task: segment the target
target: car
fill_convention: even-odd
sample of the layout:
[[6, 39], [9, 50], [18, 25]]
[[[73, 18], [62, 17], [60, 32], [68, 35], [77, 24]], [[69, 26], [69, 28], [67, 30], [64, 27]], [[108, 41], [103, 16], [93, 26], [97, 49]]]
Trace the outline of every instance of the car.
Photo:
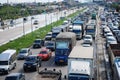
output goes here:
[[43, 47], [38, 55], [38, 57], [41, 57], [43, 61], [49, 60], [51, 58], [52, 54], [51, 50], [44, 47], [44, 49]]
[[36, 39], [33, 44], [33, 48], [42, 48], [40, 47], [44, 46], [44, 40], [40, 39]]
[[25, 75], [22, 73], [12, 73], [8, 75], [5, 77], [5, 80], [25, 80]]
[[106, 48], [110, 47], [109, 46], [109, 44], [117, 44], [117, 41], [115, 37], [111, 36], [110, 36], [106, 38]]
[[85, 35], [83, 41], [83, 43], [88, 43], [92, 45], [93, 39], [92, 40], [92, 35]]
[[29, 55], [33, 54], [32, 53], [30, 50], [30, 48], [22, 48], [19, 52], [17, 57], [18, 61], [20, 59], [24, 59]]
[[41, 64], [41, 58], [36, 55], [29, 55], [28, 58], [27, 56], [23, 65], [23, 69], [26, 73], [27, 70], [35, 70], [36, 71], [39, 66], [40, 68]]
[[51, 50], [52, 51], [56, 50], [55, 49], [55, 42], [53, 41], [48, 41], [50, 42], [46, 42], [45, 45], [46, 48]]
[[48, 32], [45, 37], [45, 41], [51, 41], [52, 37], [52, 32]]
[[111, 33], [111, 30], [107, 27], [106, 27], [103, 32], [103, 35], [105, 38], [107, 33]]
[[83, 43], [82, 46], [85, 47], [90, 47], [92, 45], [89, 43]]
[[38, 20], [35, 20], [33, 24], [36, 25], [38, 24]]
[[113, 33], [106, 33], [106, 38], [114, 35], [113, 34]]

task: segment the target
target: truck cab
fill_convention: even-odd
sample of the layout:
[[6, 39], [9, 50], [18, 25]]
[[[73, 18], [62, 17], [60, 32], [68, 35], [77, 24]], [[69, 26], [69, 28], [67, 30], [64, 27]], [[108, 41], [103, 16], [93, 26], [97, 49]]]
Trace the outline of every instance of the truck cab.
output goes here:
[[67, 63], [67, 59], [70, 51], [69, 44], [68, 42], [63, 42], [65, 41], [62, 42], [61, 40], [60, 42], [56, 42], [55, 56], [55, 62], [56, 64], [61, 63]]

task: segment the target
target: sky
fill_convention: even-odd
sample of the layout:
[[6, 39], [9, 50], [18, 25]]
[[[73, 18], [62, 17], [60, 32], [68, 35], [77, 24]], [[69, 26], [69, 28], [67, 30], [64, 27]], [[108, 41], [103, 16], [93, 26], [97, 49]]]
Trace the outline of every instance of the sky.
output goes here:
[[[62, 0], [0, 0], [0, 3], [7, 3], [7, 1], [10, 3], [18, 3], [31, 2], [36, 2], [34, 1], [39, 2], [47, 2], [60, 1], [64, 1]], [[78, 1], [82, 1], [82, 2], [87, 0], [80, 0]]]

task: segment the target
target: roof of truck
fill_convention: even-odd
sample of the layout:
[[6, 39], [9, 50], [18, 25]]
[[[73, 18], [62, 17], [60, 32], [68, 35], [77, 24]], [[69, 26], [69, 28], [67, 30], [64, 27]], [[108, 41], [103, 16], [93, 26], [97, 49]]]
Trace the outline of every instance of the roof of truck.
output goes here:
[[90, 62], [86, 61], [71, 61], [71, 67], [69, 73], [73, 73], [82, 74], [90, 75]]
[[[72, 38], [73, 36], [73, 38], [76, 37], [75, 33], [71, 32], [62, 32], [58, 34], [56, 38]], [[77, 38], [75, 38], [75, 39], [76, 39]]]
[[88, 47], [79, 46], [75, 46], [71, 52], [69, 56], [69, 58], [84, 58], [85, 59], [86, 58], [93, 59], [93, 53], [94, 55], [93, 48], [92, 46]]

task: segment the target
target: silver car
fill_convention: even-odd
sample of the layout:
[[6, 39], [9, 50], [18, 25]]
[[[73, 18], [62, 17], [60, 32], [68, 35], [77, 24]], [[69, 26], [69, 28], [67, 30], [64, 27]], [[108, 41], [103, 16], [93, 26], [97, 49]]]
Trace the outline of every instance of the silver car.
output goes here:
[[31, 53], [30, 48], [22, 48], [19, 52], [17, 58], [18, 59], [25, 59], [27, 56], [32, 54], [32, 51]]

